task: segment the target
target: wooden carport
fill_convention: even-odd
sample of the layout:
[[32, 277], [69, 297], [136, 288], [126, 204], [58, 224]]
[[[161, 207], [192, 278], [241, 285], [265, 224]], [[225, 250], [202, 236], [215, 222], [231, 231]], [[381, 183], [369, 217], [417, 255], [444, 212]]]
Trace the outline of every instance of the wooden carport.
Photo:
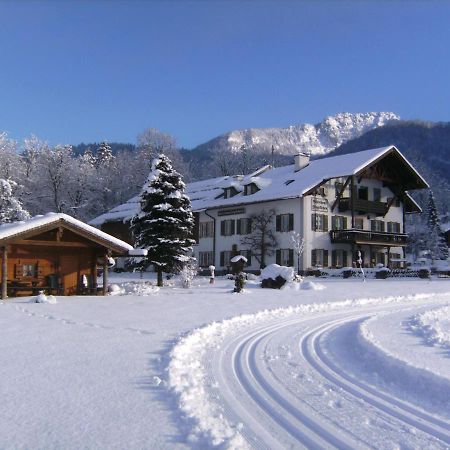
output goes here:
[[2, 267], [1, 292], [2, 299], [6, 299], [9, 293], [14, 296], [23, 295], [34, 295], [40, 290], [63, 295], [97, 294], [97, 266], [103, 266], [103, 294], [107, 293], [109, 258], [113, 256], [125, 256], [133, 250], [132, 246], [66, 214], [49, 213], [44, 216], [37, 216], [28, 220], [0, 226], [0, 243]]

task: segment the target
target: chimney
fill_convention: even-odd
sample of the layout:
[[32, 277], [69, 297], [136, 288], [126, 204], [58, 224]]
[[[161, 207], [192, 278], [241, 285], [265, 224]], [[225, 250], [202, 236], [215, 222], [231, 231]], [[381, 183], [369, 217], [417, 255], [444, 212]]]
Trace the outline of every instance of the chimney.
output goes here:
[[305, 153], [300, 152], [294, 157], [295, 159], [295, 171], [298, 171], [308, 166], [310, 161], [310, 155]]

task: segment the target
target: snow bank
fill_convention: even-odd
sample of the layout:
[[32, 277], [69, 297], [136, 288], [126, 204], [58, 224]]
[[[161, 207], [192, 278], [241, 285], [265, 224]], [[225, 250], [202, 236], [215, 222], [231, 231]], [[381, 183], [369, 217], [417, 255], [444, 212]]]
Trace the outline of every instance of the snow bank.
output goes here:
[[57, 303], [56, 298], [52, 295], [47, 296], [43, 291], [39, 291], [41, 292], [36, 296], [31, 298], [30, 302], [33, 303], [44, 303], [55, 304]]
[[146, 281], [138, 282], [140, 281], [131, 281], [117, 284], [113, 284], [108, 287], [109, 294], [114, 296], [119, 295], [126, 295], [149, 296], [154, 294], [159, 291], [159, 287], [154, 285], [150, 282]]
[[450, 306], [446, 306], [444, 307], [427, 311], [412, 317], [408, 325], [409, 329], [424, 338], [428, 344], [435, 345], [450, 349]]
[[300, 289], [309, 290], [323, 290], [327, 288], [322, 284], [310, 281], [302, 281], [304, 282], [300, 283]]
[[359, 308], [369, 305], [377, 305], [410, 301], [418, 301], [436, 298], [436, 294], [418, 294], [418, 295], [366, 298], [328, 303], [319, 303], [267, 310], [252, 314], [245, 314], [220, 322], [214, 322], [200, 329], [196, 329], [181, 339], [172, 350], [170, 355], [171, 359], [168, 368], [168, 385], [178, 397], [179, 407], [187, 419], [195, 424], [189, 440], [194, 441], [206, 440], [210, 446], [220, 446], [224, 448], [237, 449], [247, 448], [247, 444], [240, 432], [241, 425], [237, 423], [231, 423], [225, 418], [221, 409], [214, 399], [205, 394], [212, 383], [207, 376], [207, 366], [210, 362], [205, 360], [208, 351], [220, 348], [222, 341], [228, 336], [264, 322], [309, 314], [325, 312], [347, 308]]

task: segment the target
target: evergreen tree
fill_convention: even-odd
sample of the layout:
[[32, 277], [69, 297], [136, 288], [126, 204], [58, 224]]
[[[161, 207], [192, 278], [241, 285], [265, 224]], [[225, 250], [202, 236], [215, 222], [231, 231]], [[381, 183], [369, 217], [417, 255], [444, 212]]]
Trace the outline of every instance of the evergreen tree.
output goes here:
[[194, 224], [193, 215], [191, 211], [190, 200], [184, 193], [185, 185], [181, 178], [180, 174], [173, 170], [170, 159], [161, 154], [152, 161], [151, 170], [140, 196], [140, 211], [132, 218], [131, 225], [136, 246], [147, 249], [149, 254], [134, 265], [137, 269], [143, 270], [153, 264], [158, 276], [158, 286], [162, 286], [162, 272], [170, 273], [179, 271], [183, 266], [191, 260], [192, 245], [196, 242], [191, 238]]
[[13, 192], [13, 186], [16, 184], [10, 180], [0, 179], [0, 224], [6, 223], [28, 219], [30, 216], [28, 212], [23, 208], [21, 203], [18, 199], [14, 197]]
[[97, 150], [95, 161], [97, 167], [108, 166], [113, 162], [115, 158], [112, 152], [111, 146], [105, 141], [104, 141], [102, 142], [101, 142]]
[[437, 259], [445, 260], [448, 256], [448, 247], [445, 241], [445, 239], [440, 226], [440, 221], [434, 198], [433, 192], [430, 189], [428, 199], [426, 215], [427, 230], [426, 241], [429, 252], [432, 260], [439, 260]]

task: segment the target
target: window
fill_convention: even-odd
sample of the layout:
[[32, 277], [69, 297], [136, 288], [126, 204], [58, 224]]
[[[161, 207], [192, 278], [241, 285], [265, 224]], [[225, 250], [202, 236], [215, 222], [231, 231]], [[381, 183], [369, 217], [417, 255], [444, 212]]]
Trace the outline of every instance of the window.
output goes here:
[[284, 232], [293, 231], [294, 227], [294, 215], [292, 214], [282, 214], [276, 216], [276, 231], [280, 232]]
[[24, 264], [23, 263], [22, 268], [23, 277], [36, 277], [36, 265], [34, 264]]
[[251, 250], [241, 250], [239, 253], [247, 259], [247, 263], [246, 264], [247, 266], [251, 266], [251, 257], [252, 255]]
[[328, 231], [328, 215], [320, 214], [313, 213], [311, 217], [312, 230], [315, 231]]
[[343, 216], [332, 216], [332, 229], [335, 230], [340, 230], [347, 229], [347, 217]]
[[213, 252], [211, 251], [207, 251], [209, 252], [199, 252], [199, 266], [203, 267], [207, 267], [214, 264], [213, 256]]
[[276, 263], [282, 266], [287, 266], [292, 267], [294, 264], [293, 257], [294, 259], [294, 254], [293, 249], [278, 249], [276, 252]]
[[213, 237], [214, 230], [213, 225], [215, 224], [211, 221], [206, 221], [208, 222], [200, 222], [199, 227], [199, 236], [200, 238], [204, 238]]
[[244, 186], [244, 195], [250, 195], [255, 193], [259, 191], [259, 189], [255, 183], [251, 183], [249, 184]]
[[224, 197], [225, 199], [230, 198], [236, 195], [239, 192], [233, 187], [229, 187], [224, 189]]
[[237, 220], [237, 227], [236, 234], [241, 235], [249, 234], [251, 231], [251, 225], [252, 223], [251, 218], [242, 218]]
[[224, 236], [231, 236], [235, 234], [235, 220], [233, 219], [229, 219], [227, 220], [222, 220], [221, 223], [221, 235]]
[[343, 185], [344, 184], [340, 182], [336, 182], [335, 185], [335, 196], [338, 197], [341, 192]]
[[348, 265], [347, 260], [347, 251], [339, 249], [332, 251], [332, 267], [339, 268], [345, 267]]
[[328, 265], [328, 250], [320, 249], [313, 249], [311, 252], [311, 265], [314, 267], [327, 267]]
[[327, 191], [325, 187], [320, 187], [318, 188], [314, 191], [315, 195], [319, 195], [323, 197], [325, 197], [327, 195]]
[[371, 231], [380, 232], [384, 232], [384, 222], [380, 220], [371, 220]]
[[373, 201], [380, 202], [381, 200], [381, 189], [379, 188], [374, 188], [373, 191]]
[[364, 228], [364, 219], [362, 218], [355, 218], [354, 221], [355, 229], [358, 229], [363, 230]]
[[394, 222], [387, 222], [387, 232], [392, 233], [400, 233], [400, 223]]
[[230, 251], [223, 251], [221, 252], [220, 253], [220, 266], [223, 267], [230, 266], [230, 261], [232, 257], [232, 252]]
[[358, 188], [358, 199], [364, 200], [368, 200], [368, 187], [366, 187], [362, 186]]

